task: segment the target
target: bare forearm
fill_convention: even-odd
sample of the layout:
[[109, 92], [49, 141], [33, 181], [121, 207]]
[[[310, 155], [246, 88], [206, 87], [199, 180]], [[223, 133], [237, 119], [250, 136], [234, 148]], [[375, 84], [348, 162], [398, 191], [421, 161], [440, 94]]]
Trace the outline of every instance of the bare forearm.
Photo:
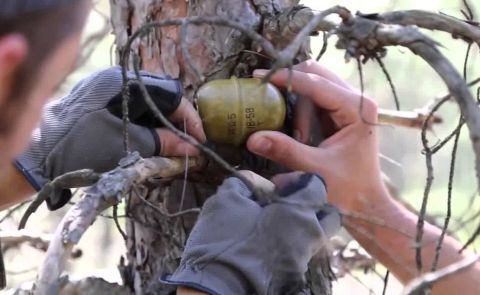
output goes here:
[[35, 194], [35, 191], [25, 178], [13, 165], [9, 165], [6, 169], [0, 176], [0, 211], [6, 208], [22, 201]]
[[[415, 259], [415, 240], [417, 220], [419, 218], [391, 198], [383, 188], [373, 192], [377, 201], [373, 202], [366, 198], [358, 204], [354, 212], [346, 214], [345, 222], [348, 230], [361, 244], [369, 252], [395, 274], [401, 281], [405, 283], [418, 276]], [[465, 294], [477, 294], [480, 289], [480, 265], [478, 263], [468, 270], [436, 284], [433, 289], [434, 294], [453, 294], [460, 289]], [[423, 271], [430, 271], [435, 258], [436, 246], [441, 230], [431, 224], [425, 223], [422, 244], [422, 257]], [[444, 240], [437, 269], [453, 263], [473, 254], [467, 251], [462, 254], [458, 253], [462, 246], [457, 241], [447, 235]]]

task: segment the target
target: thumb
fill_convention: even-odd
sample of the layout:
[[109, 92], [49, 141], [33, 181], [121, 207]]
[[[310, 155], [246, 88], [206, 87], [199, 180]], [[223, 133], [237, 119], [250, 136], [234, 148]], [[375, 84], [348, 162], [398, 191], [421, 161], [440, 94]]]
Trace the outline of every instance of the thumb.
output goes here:
[[250, 136], [247, 142], [247, 147], [251, 152], [285, 166], [293, 170], [297, 170], [315, 172], [318, 168], [319, 156], [317, 148], [305, 145], [282, 133], [273, 131], [259, 131]]

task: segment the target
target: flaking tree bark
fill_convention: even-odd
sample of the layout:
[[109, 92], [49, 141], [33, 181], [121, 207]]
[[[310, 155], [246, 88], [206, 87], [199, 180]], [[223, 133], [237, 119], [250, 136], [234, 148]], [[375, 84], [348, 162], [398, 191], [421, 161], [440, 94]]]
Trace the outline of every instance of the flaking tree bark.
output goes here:
[[[168, 216], [165, 212], [172, 213], [201, 206], [207, 197], [212, 194], [225, 175], [223, 170], [210, 162], [200, 173], [189, 172], [187, 181], [181, 178], [172, 180], [159, 186], [158, 183], [147, 183], [143, 188], [137, 189], [127, 198], [127, 213], [129, 217], [127, 224], [127, 263], [122, 260], [120, 268], [124, 280], [136, 294], [169, 294], [173, 289], [159, 283], [161, 276], [176, 269], [187, 237], [196, 220], [196, 213], [185, 214], [175, 217]], [[193, 101], [195, 92], [204, 81], [227, 78], [233, 75], [240, 77], [248, 77], [255, 68], [269, 67], [273, 61], [261, 53], [261, 48], [236, 29], [225, 27], [205, 25], [201, 26], [188, 26], [186, 33], [182, 34], [181, 27], [173, 26], [154, 29], [145, 37], [134, 43], [131, 51], [140, 57], [140, 67], [145, 70], [181, 80], [186, 98]], [[296, 0], [136, 0], [111, 0], [112, 21], [117, 47], [120, 51], [126, 44], [129, 36], [147, 22], [194, 16], [218, 16], [236, 21], [266, 37], [278, 48], [285, 48], [297, 34], [298, 30], [290, 31], [290, 25], [301, 28], [297, 21], [308, 22], [312, 17], [310, 9], [303, 20], [301, 13], [305, 12]], [[282, 169], [251, 155], [243, 149], [220, 148], [219, 153], [231, 163], [267, 176], [277, 172]], [[316, 257], [309, 273], [311, 285], [316, 294], [329, 294], [331, 277], [326, 258]], [[298, 62], [309, 58], [309, 41], [306, 39], [297, 57]], [[184, 42], [191, 56], [191, 64], [187, 62], [185, 57], [182, 53], [181, 42]], [[200, 76], [193, 70], [192, 65], [196, 68]], [[164, 208], [164, 213], [159, 212], [158, 208]]]

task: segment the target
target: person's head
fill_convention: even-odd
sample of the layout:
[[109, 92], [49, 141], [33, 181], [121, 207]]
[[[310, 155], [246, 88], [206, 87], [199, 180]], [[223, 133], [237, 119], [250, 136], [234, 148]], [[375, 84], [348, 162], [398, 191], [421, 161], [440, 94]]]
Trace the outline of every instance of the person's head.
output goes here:
[[89, 0], [0, 0], [0, 169], [25, 148], [30, 134], [40, 117], [42, 106], [58, 85], [74, 67], [78, 54], [80, 37], [83, 26], [90, 7]]

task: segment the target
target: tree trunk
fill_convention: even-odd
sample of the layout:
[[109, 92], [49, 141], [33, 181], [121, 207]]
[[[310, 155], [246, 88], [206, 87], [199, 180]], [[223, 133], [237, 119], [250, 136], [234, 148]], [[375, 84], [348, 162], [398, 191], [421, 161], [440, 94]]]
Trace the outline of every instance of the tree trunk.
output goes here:
[[[212, 194], [224, 176], [222, 170], [211, 163], [200, 173], [188, 173], [188, 181], [184, 184], [184, 179], [175, 179], [168, 182], [149, 183], [128, 198], [127, 208], [129, 217], [127, 227], [127, 264], [120, 267], [126, 284], [132, 288], [136, 294], [169, 294], [173, 288], [159, 284], [159, 280], [162, 275], [172, 272], [177, 266], [188, 234], [195, 222], [196, 214], [186, 214], [179, 217], [169, 217], [146, 203], [142, 198], [154, 205], [171, 213], [190, 208], [200, 207], [205, 199]], [[121, 49], [132, 34], [146, 22], [190, 16], [218, 16], [239, 22], [266, 37], [279, 47], [284, 47], [292, 38], [285, 25], [288, 20], [285, 16], [295, 13], [299, 0], [128, 0], [111, 0], [112, 18], [117, 48]], [[238, 31], [227, 27], [211, 26], [192, 26], [188, 27], [185, 41], [194, 65], [207, 80], [227, 78], [233, 75], [240, 77], [250, 76], [253, 69], [268, 67], [272, 62], [261, 53], [260, 48]], [[142, 69], [180, 79], [183, 84], [186, 98], [193, 100], [193, 95], [201, 82], [183, 56], [181, 48], [180, 28], [172, 26], [153, 30], [144, 38], [134, 43], [132, 50], [140, 56]], [[278, 171], [279, 167], [253, 156], [243, 149], [238, 150], [222, 147], [217, 150], [231, 163], [257, 172], [267, 177]], [[316, 263], [311, 269], [309, 277], [316, 283], [312, 288], [316, 294], [330, 294], [330, 277], [328, 271], [318, 265], [326, 265], [325, 259], [315, 259]], [[308, 58], [309, 46], [308, 40], [297, 57], [299, 61]], [[136, 194], [143, 195], [140, 199]]]

